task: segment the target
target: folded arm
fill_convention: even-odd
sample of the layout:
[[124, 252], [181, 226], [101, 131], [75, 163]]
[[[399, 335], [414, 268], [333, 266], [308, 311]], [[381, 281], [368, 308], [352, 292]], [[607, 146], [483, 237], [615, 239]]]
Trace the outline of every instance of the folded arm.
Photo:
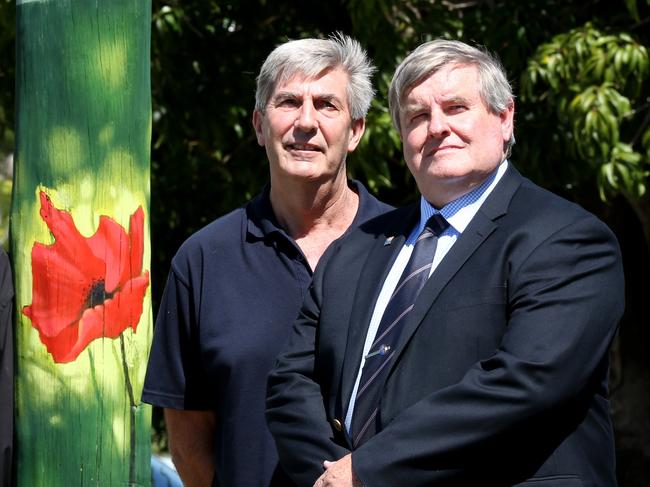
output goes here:
[[[270, 373], [268, 383], [266, 416], [269, 428], [275, 439], [280, 459], [280, 463], [298, 485], [310, 486], [324, 472], [323, 461], [339, 459], [350, 452], [333, 441], [331, 427], [327, 419], [321, 387], [315, 378], [314, 369], [317, 326], [319, 318], [320, 300], [316, 287], [312, 283], [300, 314], [296, 322], [289, 342], [284, 351], [277, 359], [275, 368]], [[319, 279], [318, 270], [313, 280]]]

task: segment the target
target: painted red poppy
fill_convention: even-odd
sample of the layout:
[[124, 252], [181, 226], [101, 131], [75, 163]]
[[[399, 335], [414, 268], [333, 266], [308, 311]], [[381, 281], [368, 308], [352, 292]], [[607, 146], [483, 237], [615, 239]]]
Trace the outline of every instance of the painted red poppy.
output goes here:
[[32, 249], [33, 296], [31, 305], [23, 307], [22, 313], [29, 317], [42, 342], [57, 363], [73, 362], [91, 341], [102, 337], [117, 338], [129, 326], [135, 332], [142, 313], [144, 296], [149, 283], [149, 271], [142, 272], [144, 244], [143, 230], [144, 222], [144, 213], [141, 206], [131, 215], [128, 235], [123, 227], [107, 216], [100, 216], [99, 226], [95, 234], [89, 238], [84, 237], [77, 229], [70, 214], [56, 208], [45, 193], [40, 192], [41, 207], [40, 214], [55, 239], [54, 244], [48, 245], [36, 242]]

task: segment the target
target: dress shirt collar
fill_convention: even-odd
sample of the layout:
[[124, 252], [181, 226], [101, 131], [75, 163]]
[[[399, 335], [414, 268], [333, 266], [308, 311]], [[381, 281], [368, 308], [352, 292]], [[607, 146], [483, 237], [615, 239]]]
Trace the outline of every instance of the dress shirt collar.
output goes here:
[[420, 201], [420, 219], [419, 224], [413, 233], [417, 236], [422, 230], [427, 220], [436, 213], [440, 213], [449, 222], [450, 227], [446, 232], [453, 231], [459, 234], [463, 232], [482, 204], [494, 188], [505, 172], [508, 166], [508, 161], [504, 160], [492, 173], [486, 180], [470, 192], [452, 201], [439, 210], [435, 209], [422, 195]]

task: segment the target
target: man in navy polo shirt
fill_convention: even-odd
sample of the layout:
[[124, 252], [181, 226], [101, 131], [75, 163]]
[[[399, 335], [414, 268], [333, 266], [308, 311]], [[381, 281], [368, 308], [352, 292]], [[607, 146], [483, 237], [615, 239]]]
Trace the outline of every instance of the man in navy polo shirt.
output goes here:
[[276, 450], [264, 418], [266, 377], [290, 331], [319, 258], [331, 242], [364, 221], [390, 208], [370, 195], [360, 183], [348, 181], [346, 173], [346, 155], [357, 147], [365, 129], [365, 117], [373, 95], [371, 75], [374, 70], [358, 42], [346, 36], [338, 35], [326, 40], [308, 39], [287, 42], [271, 52], [259, 72], [253, 121], [258, 143], [266, 149], [270, 171], [270, 182], [262, 192], [244, 207], [218, 219], [186, 240], [174, 258], [156, 323], [154, 338], [142, 397], [144, 401], [164, 408], [173, 460], [186, 486], [284, 486], [292, 484], [279, 468]]

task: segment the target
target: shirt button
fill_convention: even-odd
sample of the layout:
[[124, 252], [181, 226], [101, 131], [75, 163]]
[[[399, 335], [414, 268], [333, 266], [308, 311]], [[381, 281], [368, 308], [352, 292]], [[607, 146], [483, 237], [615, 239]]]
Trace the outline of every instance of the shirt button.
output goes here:
[[332, 419], [332, 424], [335, 430], [339, 432], [341, 432], [343, 428], [343, 426], [340, 420], [338, 419], [334, 419], [333, 421]]

